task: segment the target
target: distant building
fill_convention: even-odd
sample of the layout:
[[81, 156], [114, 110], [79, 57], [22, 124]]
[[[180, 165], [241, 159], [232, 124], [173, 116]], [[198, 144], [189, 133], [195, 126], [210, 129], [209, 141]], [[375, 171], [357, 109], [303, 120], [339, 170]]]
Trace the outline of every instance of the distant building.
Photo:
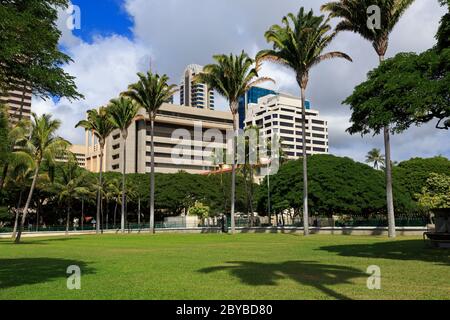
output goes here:
[[[69, 149], [70, 152], [75, 156], [77, 163], [80, 167], [85, 168], [86, 162], [86, 146], [82, 145], [71, 145]], [[61, 157], [56, 159], [57, 163], [58, 162], [66, 163], [68, 161], [68, 157]]]
[[[228, 130], [232, 132], [233, 122], [231, 113], [211, 110], [188, 108], [178, 105], [164, 104], [158, 112], [155, 123], [154, 135], [155, 155], [155, 172], [160, 173], [176, 173], [180, 171], [196, 174], [208, 172], [216, 169], [212, 156], [214, 149], [226, 149], [226, 135]], [[141, 109], [139, 118], [129, 128], [129, 134], [127, 140], [127, 163], [126, 167], [127, 173], [148, 173], [151, 169], [151, 145], [150, 124], [145, 110]], [[123, 142], [120, 132], [116, 130], [108, 138], [105, 145], [103, 167], [105, 171], [122, 172]], [[87, 152], [86, 163], [86, 168], [93, 172], [100, 172], [100, 149], [97, 140], [91, 132], [86, 132], [86, 148]], [[223, 141], [202, 137], [208, 129], [213, 129], [217, 133], [223, 136]], [[187, 147], [189, 151], [189, 158], [180, 163], [174, 162], [172, 155], [187, 151]], [[189, 138], [181, 141], [172, 135], [175, 131], [187, 134]], [[193, 129], [201, 124], [202, 131], [195, 133]]]
[[306, 106], [306, 132], [304, 133], [302, 129], [302, 108], [301, 99], [297, 97], [279, 93], [281, 94], [268, 95], [258, 99], [257, 103], [249, 103], [245, 122], [246, 126], [255, 126], [259, 127], [262, 133], [269, 137], [274, 134], [281, 139], [281, 146], [286, 155], [290, 159], [296, 159], [302, 156], [302, 150], [304, 141], [306, 141], [308, 155], [317, 154], [327, 154], [329, 150], [328, 122], [320, 118], [319, 112], [311, 109], [310, 102]]
[[180, 86], [180, 105], [187, 106], [195, 108], [202, 109], [215, 110], [215, 104], [214, 91], [205, 84], [201, 83], [194, 83], [194, 77], [203, 71], [203, 67], [199, 65], [192, 64], [187, 67], [184, 73]]
[[18, 88], [14, 90], [8, 91], [6, 95], [0, 95], [0, 102], [7, 106], [9, 116], [11, 123], [16, 123], [21, 120], [30, 120], [31, 118], [32, 93], [31, 89], [22, 86], [18, 86]]
[[239, 99], [239, 105], [238, 109], [239, 115], [239, 128], [244, 130], [245, 126], [245, 122], [248, 106], [250, 104], [256, 104], [258, 103], [258, 99], [268, 95], [275, 95], [276, 93], [275, 91], [263, 88], [257, 87], [253, 87], [244, 95], [246, 96], [241, 96]]

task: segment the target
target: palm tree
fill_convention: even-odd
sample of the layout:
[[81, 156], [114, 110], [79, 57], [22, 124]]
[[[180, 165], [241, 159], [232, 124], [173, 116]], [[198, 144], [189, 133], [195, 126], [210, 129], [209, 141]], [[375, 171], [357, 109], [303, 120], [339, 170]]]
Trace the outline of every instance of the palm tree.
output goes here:
[[40, 166], [44, 160], [53, 163], [56, 156], [63, 154], [70, 144], [65, 140], [57, 136], [56, 133], [62, 123], [58, 120], [53, 120], [49, 114], [45, 114], [39, 117], [33, 112], [30, 133], [30, 135], [26, 141], [25, 148], [30, 156], [31, 155], [35, 163], [33, 179], [25, 206], [23, 212], [21, 221], [16, 238], [15, 243], [20, 243], [20, 241], [27, 215], [36, 185], [39, 174]]
[[[328, 3], [322, 6], [322, 10], [330, 12], [331, 16], [343, 19], [336, 27], [336, 32], [345, 31], [350, 31], [358, 34], [367, 40], [371, 42], [379, 58], [380, 65], [383, 61], [388, 48], [390, 32], [391, 33], [403, 14], [415, 0], [340, 0]], [[394, 206], [392, 184], [392, 171], [391, 158], [390, 135], [390, 128], [387, 124], [384, 129], [384, 137], [386, 164], [386, 183], [387, 203], [389, 226], [389, 237], [394, 238], [396, 234]], [[380, 20], [379, 28], [372, 26], [368, 23], [369, 18], [367, 12], [368, 8], [375, 5], [380, 9]]]
[[168, 83], [169, 79], [167, 75], [161, 75], [155, 74], [150, 70], [146, 74], [138, 73], [139, 80], [137, 83], [130, 85], [127, 92], [123, 93], [123, 95], [133, 100], [140, 108], [144, 108], [148, 114], [151, 126], [151, 171], [150, 176], [151, 180], [150, 187], [150, 232], [154, 234], [154, 219], [155, 187], [155, 172], [154, 139], [154, 126], [157, 113], [161, 106], [168, 101], [178, 90], [176, 85], [169, 85]]
[[92, 131], [97, 138], [98, 138], [100, 146], [100, 167], [98, 189], [97, 197], [96, 230], [97, 234], [101, 233], [100, 232], [100, 214], [102, 194], [101, 190], [102, 186], [103, 170], [103, 166], [104, 150], [107, 138], [111, 133], [115, 129], [112, 123], [106, 108], [102, 107], [98, 110], [94, 109], [88, 111], [88, 115], [87, 120], [83, 120], [79, 122], [76, 126], [76, 128], [81, 127], [88, 131]]
[[[233, 127], [234, 135], [237, 135], [238, 125], [238, 101], [240, 97], [244, 96], [250, 88], [266, 81], [273, 81], [271, 78], [259, 77], [258, 73], [261, 67], [260, 62], [250, 58], [244, 51], [239, 55], [216, 55], [213, 57], [216, 63], [205, 66], [204, 71], [196, 76], [197, 82], [206, 84], [228, 100], [231, 113], [233, 117]], [[236, 142], [234, 136], [233, 141], [232, 162], [231, 205], [231, 232], [235, 234], [235, 195], [236, 173]]]
[[58, 194], [59, 201], [65, 201], [67, 205], [66, 232], [66, 236], [69, 231], [72, 203], [74, 199], [80, 199], [90, 194], [89, 185], [87, 185], [87, 172], [80, 169], [78, 165], [74, 156], [72, 156], [67, 163], [59, 167], [61, 180], [53, 184]]
[[332, 28], [329, 23], [330, 19], [323, 16], [315, 16], [312, 10], [306, 13], [302, 6], [297, 15], [290, 13], [282, 19], [283, 26], [277, 25], [272, 26], [265, 34], [266, 40], [273, 43], [273, 49], [261, 51], [258, 55], [258, 58], [279, 63], [293, 70], [296, 74], [296, 80], [301, 89], [302, 111], [303, 153], [303, 197], [304, 235], [309, 235], [308, 185], [307, 162], [306, 112], [305, 104], [306, 98], [306, 91], [309, 80], [309, 74], [311, 69], [323, 61], [334, 58], [343, 58], [352, 62], [352, 59], [346, 54], [338, 51], [324, 53], [324, 51], [336, 36], [336, 32], [328, 33]]
[[381, 154], [381, 150], [375, 148], [370, 151], [369, 152], [366, 157], [366, 163], [371, 164], [373, 164], [374, 169], [379, 170], [380, 168], [381, 167], [385, 165], [385, 159], [384, 155]]
[[121, 232], [124, 233], [125, 231], [125, 213], [126, 191], [126, 149], [127, 145], [128, 129], [135, 119], [137, 115], [139, 110], [139, 106], [130, 99], [125, 97], [120, 97], [120, 98], [111, 100], [108, 109], [111, 121], [116, 129], [120, 129], [123, 141], [123, 148], [122, 171], [122, 192], [121, 215]]
[[0, 192], [3, 188], [10, 166], [16, 166], [20, 164], [24, 164], [28, 165], [30, 162], [30, 158], [28, 154], [14, 152], [20, 150], [26, 140], [25, 137], [29, 132], [30, 128], [30, 122], [23, 120], [13, 125], [7, 124], [9, 127], [6, 134], [5, 151], [0, 160], [0, 164], [3, 166], [3, 171], [0, 177]]

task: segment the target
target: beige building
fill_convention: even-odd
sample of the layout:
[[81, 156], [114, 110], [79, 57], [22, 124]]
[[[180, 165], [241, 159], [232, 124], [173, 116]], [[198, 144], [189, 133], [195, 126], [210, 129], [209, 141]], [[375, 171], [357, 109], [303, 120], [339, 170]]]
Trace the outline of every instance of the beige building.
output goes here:
[[[232, 132], [232, 113], [203, 109], [188, 108], [181, 106], [168, 104], [164, 104], [159, 111], [156, 120], [154, 133], [155, 157], [155, 172], [160, 173], [175, 173], [181, 171], [197, 174], [208, 172], [215, 169], [212, 154], [214, 149], [226, 149], [226, 134]], [[129, 128], [129, 134], [127, 139], [126, 164], [127, 173], [145, 173], [150, 172], [151, 160], [151, 145], [150, 124], [146, 112], [142, 109], [138, 118]], [[103, 167], [105, 171], [122, 172], [123, 141], [119, 131], [114, 131], [106, 141], [104, 162]], [[86, 137], [86, 169], [98, 173], [100, 169], [100, 150], [97, 139], [88, 131]], [[181, 160], [179, 155], [183, 155]]]
[[30, 120], [31, 116], [32, 92], [29, 88], [24, 88], [25, 90], [20, 89], [8, 91], [7, 95], [1, 96], [0, 94], [0, 102], [4, 104], [8, 107], [9, 118], [12, 123], [16, 123], [21, 120]]
[[254, 104], [249, 104], [245, 122], [246, 126], [257, 126], [267, 136], [275, 135], [281, 139], [281, 146], [288, 159], [297, 159], [303, 155], [302, 151], [304, 140], [306, 140], [308, 155], [319, 154], [327, 154], [329, 150], [328, 122], [320, 118], [319, 111], [307, 108], [306, 113], [306, 133], [303, 133], [302, 126], [302, 104], [300, 98], [286, 94], [271, 94], [258, 99], [258, 103]]
[[[85, 168], [86, 164], [86, 146], [82, 145], [71, 145], [69, 149], [69, 150], [75, 157], [77, 162], [80, 167]], [[69, 161], [67, 157], [61, 157], [63, 158], [58, 158], [57, 161], [61, 162], [65, 162]]]
[[189, 106], [195, 108], [202, 109], [215, 110], [215, 104], [214, 91], [205, 84], [201, 83], [195, 83], [194, 80], [195, 76], [199, 74], [203, 71], [203, 67], [199, 65], [192, 64], [187, 67], [182, 78], [180, 86], [180, 105], [185, 106]]

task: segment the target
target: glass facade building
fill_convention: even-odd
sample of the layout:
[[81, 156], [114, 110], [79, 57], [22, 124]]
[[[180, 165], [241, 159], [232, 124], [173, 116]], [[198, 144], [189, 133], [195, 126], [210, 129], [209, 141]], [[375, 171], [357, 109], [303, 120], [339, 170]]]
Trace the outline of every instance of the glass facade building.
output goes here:
[[258, 99], [268, 95], [274, 95], [278, 94], [275, 91], [258, 87], [252, 87], [247, 93], [245, 96], [240, 97], [239, 102], [239, 127], [240, 129], [244, 129], [245, 125], [245, 121], [248, 103], [249, 104], [251, 103], [254, 104], [258, 103]]
[[[244, 130], [245, 126], [245, 122], [247, 111], [248, 104], [257, 104], [259, 99], [268, 95], [277, 95], [277, 92], [268, 89], [257, 87], [252, 87], [245, 96], [240, 97], [239, 102], [239, 109], [238, 107], [239, 115], [239, 128]], [[310, 101], [306, 101], [305, 105], [307, 110], [311, 109]]]

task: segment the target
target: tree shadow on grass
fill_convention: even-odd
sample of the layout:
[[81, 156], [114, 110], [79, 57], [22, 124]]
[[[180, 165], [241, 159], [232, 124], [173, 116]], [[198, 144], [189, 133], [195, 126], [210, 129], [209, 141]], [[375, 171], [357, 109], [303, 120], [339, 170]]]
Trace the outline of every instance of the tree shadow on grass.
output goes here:
[[0, 290], [3, 289], [28, 285], [38, 284], [60, 279], [62, 288], [66, 286], [66, 279], [71, 275], [66, 273], [69, 266], [78, 266], [81, 270], [81, 275], [84, 275], [94, 273], [94, 269], [88, 267], [85, 262], [73, 260], [46, 258], [20, 258], [18, 259], [0, 259]]
[[318, 250], [336, 253], [340, 256], [349, 257], [357, 257], [371, 259], [386, 259], [406, 261], [417, 261], [430, 262], [450, 266], [450, 251], [448, 250], [426, 248], [423, 240], [402, 240], [400, 241], [394, 241], [380, 242], [369, 244], [351, 244], [343, 245], [325, 246], [318, 249]]
[[331, 298], [342, 300], [349, 300], [350, 298], [330, 288], [332, 286], [343, 284], [352, 284], [351, 280], [356, 278], [367, 277], [367, 274], [355, 268], [335, 265], [328, 265], [307, 261], [290, 261], [279, 263], [259, 263], [244, 261], [227, 262], [228, 265], [206, 268], [198, 271], [204, 273], [211, 273], [226, 270], [239, 279], [245, 284], [252, 286], [276, 286], [278, 281], [282, 279], [290, 279], [296, 281], [299, 285], [309, 286], [317, 289], [324, 293]]

